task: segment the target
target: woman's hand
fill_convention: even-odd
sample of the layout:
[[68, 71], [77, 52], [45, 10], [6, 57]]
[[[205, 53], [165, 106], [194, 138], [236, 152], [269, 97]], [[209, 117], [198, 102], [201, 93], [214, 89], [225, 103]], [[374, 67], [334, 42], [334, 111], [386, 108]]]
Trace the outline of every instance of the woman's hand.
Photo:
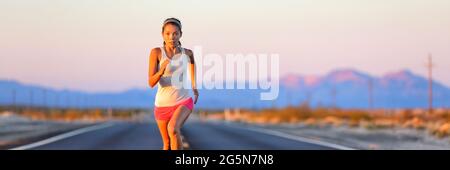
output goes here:
[[160, 69], [159, 70], [159, 74], [162, 76], [163, 75], [166, 68], [169, 63], [170, 65], [170, 60], [166, 59], [167, 60], [164, 60], [162, 64]]
[[197, 89], [193, 89], [194, 97], [195, 95], [194, 104], [196, 104], [198, 99], [199, 93]]

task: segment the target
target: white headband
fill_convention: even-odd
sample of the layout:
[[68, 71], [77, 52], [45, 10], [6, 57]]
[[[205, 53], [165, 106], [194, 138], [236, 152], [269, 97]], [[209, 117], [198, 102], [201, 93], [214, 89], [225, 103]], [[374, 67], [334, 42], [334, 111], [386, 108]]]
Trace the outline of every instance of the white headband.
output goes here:
[[178, 20], [171, 18], [169, 19], [168, 19], [165, 21], [164, 21], [163, 25], [167, 25], [165, 24], [169, 23], [173, 22], [171, 23], [176, 23], [180, 28], [181, 31], [181, 27], [182, 27], [180, 22]]

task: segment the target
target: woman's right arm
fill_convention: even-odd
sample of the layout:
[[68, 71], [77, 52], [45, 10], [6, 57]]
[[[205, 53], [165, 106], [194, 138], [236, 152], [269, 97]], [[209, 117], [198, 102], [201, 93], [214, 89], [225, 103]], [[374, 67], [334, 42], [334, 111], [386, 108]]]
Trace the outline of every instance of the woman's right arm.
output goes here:
[[161, 77], [164, 73], [166, 67], [169, 63], [168, 59], [167, 61], [166, 59], [159, 70], [158, 69], [158, 54], [160, 53], [160, 49], [159, 48], [155, 48], [151, 50], [149, 60], [149, 66], [148, 83], [151, 88], [152, 88], [157, 84]]

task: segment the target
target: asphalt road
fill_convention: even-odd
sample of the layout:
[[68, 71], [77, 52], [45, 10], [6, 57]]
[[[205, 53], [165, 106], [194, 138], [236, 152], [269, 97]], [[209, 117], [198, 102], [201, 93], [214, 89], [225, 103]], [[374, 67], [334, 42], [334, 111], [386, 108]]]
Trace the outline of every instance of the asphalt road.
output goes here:
[[[81, 149], [86, 150], [158, 150], [162, 148], [162, 143], [156, 123], [152, 122], [142, 123], [121, 123], [116, 122], [98, 125], [78, 130], [77, 132], [70, 132], [53, 137], [53, 138], [31, 143], [14, 149], [60, 150], [77, 150]], [[189, 149], [194, 150], [288, 150], [302, 150], [311, 149], [315, 150], [330, 149], [334, 148], [303, 141], [291, 139], [256, 131], [250, 129], [236, 124], [231, 124], [216, 122], [187, 121], [182, 129], [182, 133], [185, 137], [190, 146]]]

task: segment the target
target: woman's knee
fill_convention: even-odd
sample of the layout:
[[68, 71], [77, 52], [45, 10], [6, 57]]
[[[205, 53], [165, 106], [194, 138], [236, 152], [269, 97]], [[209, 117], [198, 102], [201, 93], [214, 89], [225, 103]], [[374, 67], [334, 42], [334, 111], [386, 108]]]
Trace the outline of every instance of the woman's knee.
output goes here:
[[178, 135], [180, 132], [180, 128], [175, 126], [176, 125], [169, 125], [168, 128], [168, 132], [170, 137]]

